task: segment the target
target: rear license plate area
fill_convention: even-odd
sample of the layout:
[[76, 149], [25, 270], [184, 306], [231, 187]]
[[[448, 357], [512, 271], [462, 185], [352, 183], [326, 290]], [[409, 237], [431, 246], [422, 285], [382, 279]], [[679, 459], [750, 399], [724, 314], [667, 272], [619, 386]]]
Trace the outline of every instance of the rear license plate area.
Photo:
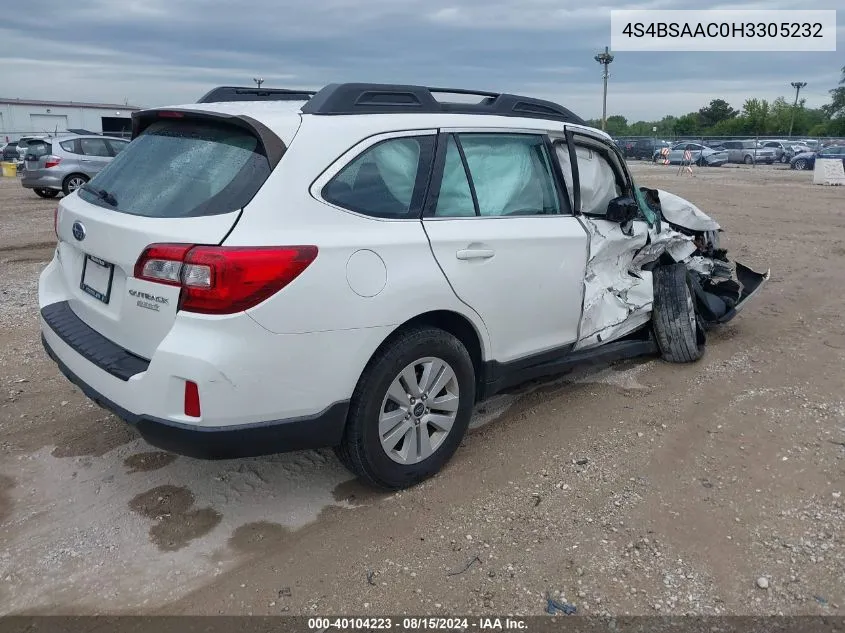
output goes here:
[[104, 303], [109, 303], [114, 271], [114, 265], [105, 261], [87, 254], [84, 260], [80, 288], [84, 292]]

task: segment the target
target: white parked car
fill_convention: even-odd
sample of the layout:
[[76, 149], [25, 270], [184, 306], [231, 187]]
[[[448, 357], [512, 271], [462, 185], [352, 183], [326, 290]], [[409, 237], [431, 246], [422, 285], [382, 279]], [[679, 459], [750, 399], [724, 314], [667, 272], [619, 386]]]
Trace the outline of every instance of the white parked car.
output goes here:
[[86, 185], [60, 201], [56, 217], [57, 249], [39, 281], [39, 299], [44, 346], [66, 376], [94, 400], [135, 426], [151, 444], [198, 458], [227, 458], [333, 445], [345, 465], [373, 485], [394, 489], [412, 485], [437, 472], [458, 448], [476, 402], [514, 384], [559, 372], [581, 362], [657, 353], [672, 362], [693, 362], [703, 355], [707, 327], [730, 320], [769, 277], [729, 261], [718, 244], [719, 225], [690, 202], [666, 192], [637, 187], [612, 140], [557, 104], [515, 95], [480, 93], [478, 104], [441, 102], [437, 91], [417, 86], [338, 84], [310, 94], [279, 90], [220, 88], [197, 103], [134, 113], [132, 143]]

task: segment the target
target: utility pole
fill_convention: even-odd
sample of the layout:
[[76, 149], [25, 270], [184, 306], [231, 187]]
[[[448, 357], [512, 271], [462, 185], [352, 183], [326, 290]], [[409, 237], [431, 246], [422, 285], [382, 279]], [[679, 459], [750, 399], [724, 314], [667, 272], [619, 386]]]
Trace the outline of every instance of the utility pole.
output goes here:
[[253, 78], [253, 81], [258, 85], [256, 86], [260, 89], [261, 88], [261, 84], [264, 83], [265, 80], [262, 78]]
[[788, 136], [791, 138], [792, 134], [794, 121], [796, 112], [799, 95], [800, 90], [808, 85], [806, 82], [792, 82], [791, 85], [795, 90], [795, 98], [792, 110]]
[[609, 65], [613, 62], [614, 57], [609, 51], [609, 47], [606, 46], [604, 52], [595, 55], [594, 59], [603, 66], [603, 98], [602, 121], [602, 130], [606, 132], [607, 112], [607, 89], [609, 74]]

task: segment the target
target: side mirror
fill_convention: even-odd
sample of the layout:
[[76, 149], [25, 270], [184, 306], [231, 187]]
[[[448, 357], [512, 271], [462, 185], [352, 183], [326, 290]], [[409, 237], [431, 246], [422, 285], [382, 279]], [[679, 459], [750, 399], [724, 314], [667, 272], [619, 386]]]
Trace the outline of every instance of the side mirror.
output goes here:
[[628, 197], [619, 197], [613, 199], [609, 202], [605, 218], [608, 221], [621, 224], [626, 224], [637, 217], [639, 213], [639, 207], [635, 199]]

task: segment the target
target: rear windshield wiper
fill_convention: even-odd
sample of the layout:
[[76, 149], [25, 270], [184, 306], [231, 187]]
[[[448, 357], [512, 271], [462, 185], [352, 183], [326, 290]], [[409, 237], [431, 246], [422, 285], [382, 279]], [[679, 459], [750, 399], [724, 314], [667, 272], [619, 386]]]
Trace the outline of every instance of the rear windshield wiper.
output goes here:
[[81, 189], [91, 192], [98, 198], [111, 206], [116, 207], [117, 205], [117, 200], [115, 196], [104, 189], [100, 189], [88, 183], [81, 185]]

